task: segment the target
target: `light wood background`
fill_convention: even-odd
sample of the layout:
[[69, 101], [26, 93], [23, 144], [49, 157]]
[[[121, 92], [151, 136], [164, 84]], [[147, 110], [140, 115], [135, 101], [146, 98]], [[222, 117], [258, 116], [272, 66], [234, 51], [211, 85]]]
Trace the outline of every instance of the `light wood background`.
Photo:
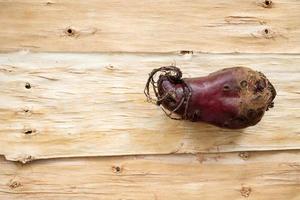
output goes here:
[[6, 199], [65, 199], [144, 199], [148, 200], [159, 199], [242, 199], [269, 199], [280, 200], [284, 199], [295, 200], [299, 199], [300, 156], [299, 151], [274, 152], [258, 152], [245, 154], [235, 153], [180, 155], [131, 156], [98, 158], [87, 158], [59, 159], [36, 161], [25, 165], [0, 159], [0, 170], [1, 186], [0, 199]]
[[36, 0], [14, 1], [0, 0], [0, 16], [1, 24], [0, 37], [2, 38], [0, 51], [14, 51], [25, 48], [35, 51], [48, 51], [89, 52], [93, 51], [110, 52], [170, 52], [178, 50], [191, 50], [205, 52], [233, 52], [264, 53], [268, 52], [277, 53], [300, 53], [300, 41], [299, 37], [300, 31], [300, 2], [296, 0], [265, 0], [241, 0], [237, 1], [231, 0], [196, 0], [176, 1], [162, 0], [150, 1], [128, 0], [124, 1], [118, 0], [90, 0], [82, 1], [60, 0]]
[[[200, 199], [300, 199], [300, 15], [300, 0], [260, 0], [173, 1], [161, 0], [157, 1], [115, 0], [105, 1], [12, 0], [0, 2], [0, 155], [0, 199]], [[241, 130], [229, 130], [217, 128], [207, 124], [171, 120], [157, 107], [146, 102], [143, 91], [148, 74], [153, 68], [173, 64], [181, 67], [185, 77], [204, 76], [223, 67], [246, 66], [264, 72], [275, 86], [278, 94], [275, 100], [275, 107], [266, 113], [262, 121], [256, 126]]]
[[[272, 55], [249, 54], [238, 55], [206, 54], [183, 55], [169, 54], [165, 55], [155, 54], [91, 54], [31, 53], [22, 52], [11, 54], [3, 54], [0, 58], [1, 70], [0, 89], [2, 96], [0, 107], [1, 111], [0, 125], [1, 136], [0, 144], [3, 148], [0, 153], [5, 155], [7, 159], [26, 162], [29, 156], [32, 159], [59, 157], [110, 155], [184, 153], [246, 151], [292, 149], [300, 149], [300, 132], [298, 124], [300, 116], [300, 89], [296, 86], [300, 85], [300, 55]], [[185, 77], [206, 75], [211, 72], [225, 67], [238, 66], [247, 66], [264, 72], [274, 84], [278, 91], [278, 95], [275, 101], [275, 107], [269, 111], [258, 125], [242, 130], [232, 130], [222, 129], [202, 123], [171, 120], [157, 106], [147, 103], [143, 91], [148, 74], [153, 68], [173, 63], [181, 67]], [[24, 88], [26, 83], [31, 83], [31, 89]], [[31, 135], [24, 132], [32, 130]]]

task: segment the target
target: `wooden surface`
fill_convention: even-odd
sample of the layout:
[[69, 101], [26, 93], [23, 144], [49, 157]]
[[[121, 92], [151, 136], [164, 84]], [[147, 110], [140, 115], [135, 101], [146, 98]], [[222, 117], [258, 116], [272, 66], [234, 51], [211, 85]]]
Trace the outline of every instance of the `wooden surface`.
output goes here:
[[[299, 0], [195, 0], [181, 1], [158, 0], [154, 1], [136, 0], [90, 0], [82, 1], [60, 0], [0, 0], [0, 155], [0, 181], [0, 199], [14, 200], [18, 199], [64, 199], [111, 199], [126, 200], [139, 199], [167, 200], [171, 199], [232, 200], [300, 200], [300, 4]], [[264, 72], [275, 86], [278, 94], [275, 100], [275, 107], [268, 112], [257, 126], [235, 131], [217, 128], [206, 124], [170, 120], [159, 108], [146, 102], [142, 91], [149, 72], [155, 67], [174, 64], [182, 68], [185, 77], [202, 76], [224, 67], [245, 66]]]
[[[149, 1], [133, 0], [122, 1], [118, 0], [87, 0], [83, 1], [41, 0], [12, 1], [0, 0], [0, 21], [1, 25], [0, 34], [0, 52], [13, 51], [24, 49], [35, 51], [92, 52], [166, 52], [184, 50], [207, 52], [291, 53], [299, 53], [300, 49], [300, 2], [296, 0], [213, 0], [168, 1], [164, 0]], [[270, 2], [268, 6], [264, 1]]]
[[[12, 54], [4, 54], [0, 56], [0, 89], [1, 93], [0, 138], [1, 154], [5, 155], [7, 159], [25, 162], [34, 159], [59, 157], [113, 155], [186, 153], [209, 152], [222, 152], [258, 150], [300, 149], [300, 55], [224, 55], [220, 54], [174, 55], [170, 54], [164, 55], [155, 54], [151, 55], [137, 54], [63, 54], [29, 53], [23, 52]], [[240, 66], [247, 66], [265, 73], [277, 89], [278, 95], [275, 100], [275, 107], [266, 113], [262, 121], [256, 126], [241, 130], [229, 130], [217, 128], [206, 124], [172, 120], [165, 116], [160, 108], [147, 102], [143, 92], [144, 86], [149, 73], [153, 68], [170, 64], [174, 62], [182, 68], [185, 77], [206, 75], [211, 72], [225, 67]], [[30, 83], [31, 89], [25, 89], [25, 83]]]
[[24, 165], [6, 161], [1, 157], [0, 162], [0, 199], [41, 199], [45, 200], [86, 199], [143, 199], [147, 200], [166, 199], [182, 200], [201, 199], [209, 199], [220, 200], [224, 199], [237, 200], [247, 199], [254, 200], [270, 199], [275, 200], [300, 200], [300, 151], [286, 151], [284, 152], [263, 152], [210, 154], [155, 156], [131, 156], [127, 157], [58, 159], [43, 161], [37, 161]]

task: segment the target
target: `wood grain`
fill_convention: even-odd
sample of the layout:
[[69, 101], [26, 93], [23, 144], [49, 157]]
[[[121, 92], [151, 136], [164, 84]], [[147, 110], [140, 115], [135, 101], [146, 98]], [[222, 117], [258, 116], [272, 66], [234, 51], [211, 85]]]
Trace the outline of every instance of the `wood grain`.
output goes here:
[[267, 5], [265, 0], [216, 0], [212, 2], [211, 0], [174, 1], [158, 0], [154, 1], [138, 0], [88, 0], [84, 1], [58, 0], [29, 0], [25, 1], [13, 0], [0, 0], [0, 52], [13, 51], [24, 49], [35, 51], [69, 52], [170, 52], [184, 50], [191, 50], [205, 52], [217, 52], [221, 53], [230, 52], [267, 53], [300, 53], [300, 2], [296, 0], [273, 0]]
[[[17, 160], [25, 162], [35, 159], [46, 158], [78, 156], [91, 156], [145, 154], [160, 154], [210, 152], [254, 151], [288, 149], [300, 149], [300, 55], [254, 55], [196, 54], [194, 55], [156, 54], [56, 54], [19, 52], [19, 53], [0, 55], [0, 138], [0, 153], [10, 160]], [[265, 115], [262, 121], [256, 126], [241, 130], [230, 130], [217, 128], [206, 124], [172, 120], [165, 116], [159, 107], [146, 102], [143, 90], [148, 74], [153, 68], [171, 64], [176, 61], [177, 66], [182, 68], [185, 77], [206, 75], [221, 68], [236, 66], [247, 66], [265, 73], [277, 89], [278, 95], [275, 101], [275, 107]], [[31, 89], [26, 89], [26, 83], [30, 83]]]
[[253, 152], [212, 154], [153, 156], [134, 156], [91, 158], [58, 159], [38, 161], [25, 165], [0, 159], [0, 198], [9, 200], [16, 199], [41, 199], [46, 200], [59, 199], [132, 199], [159, 200], [172, 199], [176, 200], [209, 199], [219, 200], [223, 199], [238, 200], [246, 199], [253, 200], [287, 200], [300, 200], [300, 152], [286, 151], [284, 152]]

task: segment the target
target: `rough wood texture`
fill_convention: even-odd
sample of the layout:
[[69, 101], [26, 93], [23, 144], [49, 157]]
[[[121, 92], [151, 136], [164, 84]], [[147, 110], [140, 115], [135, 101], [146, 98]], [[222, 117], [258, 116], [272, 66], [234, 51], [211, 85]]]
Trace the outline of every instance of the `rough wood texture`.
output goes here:
[[22, 49], [29, 49], [35, 51], [53, 51], [84, 52], [98, 51], [137, 52], [164, 52], [184, 50], [190, 50], [206, 52], [259, 52], [266, 53], [270, 52], [291, 53], [300, 53], [300, 1], [294, 0], [214, 0], [172, 1], [158, 0], [154, 1], [138, 0], [129, 0], [125, 1], [117, 0], [87, 0], [83, 1], [35, 0], [22, 1], [14, 0], [0, 0], [0, 19], [1, 23], [0, 36], [0, 51], [14, 51]]
[[[99, 54], [37, 54], [20, 52], [22, 53], [0, 55], [0, 89], [1, 93], [0, 108], [0, 153], [5, 155], [7, 159], [25, 162], [33, 159], [59, 157], [109, 155], [150, 154], [247, 151], [256, 150], [300, 149], [300, 81], [300, 55], [235, 55], [209, 54], [187, 55]], [[277, 89], [278, 95], [275, 101], [275, 108], [268, 112], [257, 126], [235, 131], [217, 128], [203, 123], [171, 120], [156, 106], [145, 101], [143, 90], [148, 74], [153, 68], [171, 64], [173, 61], [182, 68], [185, 77], [194, 76], [202, 76], [224, 67], [241, 66], [247, 66], [265, 73]], [[25, 88], [28, 82], [31, 88]]]
[[128, 199], [161, 200], [172, 199], [176, 200], [207, 199], [219, 200], [224, 199], [236, 200], [240, 199], [259, 200], [300, 200], [300, 153], [291, 151], [285, 152], [267, 152], [207, 154], [189, 155], [147, 156], [137, 156], [90, 158], [60, 159], [37, 161], [27, 165], [6, 161], [0, 158], [0, 199], [20, 199], [24, 200], [31, 199], [55, 200], [76, 199]]

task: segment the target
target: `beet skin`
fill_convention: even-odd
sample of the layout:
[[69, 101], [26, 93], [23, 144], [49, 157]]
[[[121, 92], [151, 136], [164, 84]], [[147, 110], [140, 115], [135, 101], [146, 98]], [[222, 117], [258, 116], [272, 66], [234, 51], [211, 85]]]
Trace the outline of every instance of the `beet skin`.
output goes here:
[[[276, 91], [264, 74], [245, 67], [236, 67], [223, 69], [210, 74], [206, 77], [190, 78], [183, 78], [180, 69], [174, 66], [168, 66], [155, 69], [151, 73], [145, 88], [145, 93], [149, 101], [154, 99], [150, 95], [150, 87], [152, 84], [154, 93], [156, 97], [154, 100], [157, 104], [162, 106], [164, 110], [169, 117], [173, 118], [174, 114], [180, 117], [178, 118], [193, 121], [203, 121], [221, 127], [236, 129], [243, 128], [257, 124], [261, 119], [266, 111], [273, 106], [273, 101], [276, 95]], [[156, 82], [154, 76], [158, 72], [162, 72]]]

